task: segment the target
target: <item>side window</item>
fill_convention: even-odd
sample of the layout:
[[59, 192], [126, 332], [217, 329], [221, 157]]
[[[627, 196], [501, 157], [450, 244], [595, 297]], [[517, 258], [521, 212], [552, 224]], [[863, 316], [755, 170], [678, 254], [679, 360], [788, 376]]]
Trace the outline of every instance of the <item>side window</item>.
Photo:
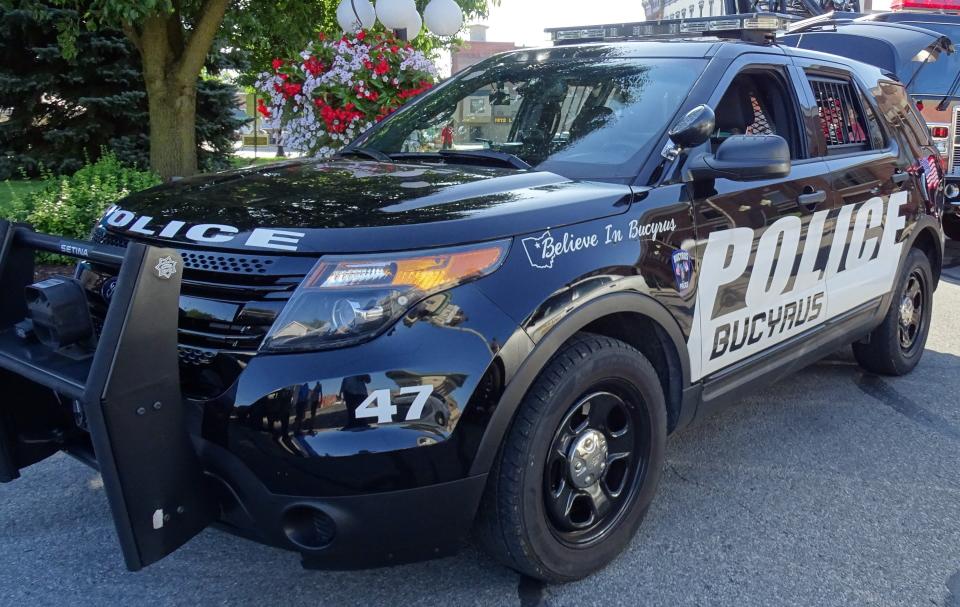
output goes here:
[[[816, 101], [822, 130], [827, 147], [828, 155], [856, 152], [884, 146], [874, 146], [873, 136], [868, 136], [869, 128], [861, 105], [857, 100], [858, 94], [849, 81], [815, 76], [808, 77]], [[874, 115], [874, 125], [876, 120]]]
[[891, 81], [882, 81], [870, 90], [870, 94], [876, 99], [880, 114], [885, 125], [890, 125], [888, 136], [896, 138], [911, 149], [912, 155], [916, 157], [922, 154], [922, 147], [930, 143], [930, 131], [920, 116], [915, 106], [908, 96], [902, 84]]
[[872, 149], [882, 149], [886, 147], [886, 140], [878, 118], [872, 106], [867, 101], [864, 96], [863, 92], [858, 90], [860, 105], [863, 108], [867, 126], [867, 132]]
[[803, 148], [799, 144], [796, 107], [794, 97], [783, 76], [774, 70], [746, 70], [736, 76], [724, 94], [715, 110], [716, 118], [716, 130], [711, 140], [713, 152], [730, 135], [780, 135], [790, 144], [792, 159], [805, 158]]

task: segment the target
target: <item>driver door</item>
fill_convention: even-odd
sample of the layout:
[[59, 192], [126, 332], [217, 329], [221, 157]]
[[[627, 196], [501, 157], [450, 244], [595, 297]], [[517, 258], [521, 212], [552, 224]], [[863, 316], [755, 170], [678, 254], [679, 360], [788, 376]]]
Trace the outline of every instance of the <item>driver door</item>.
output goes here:
[[737, 181], [721, 178], [698, 181], [690, 184], [700, 263], [696, 311], [689, 345], [692, 361], [692, 381], [705, 379], [704, 401], [734, 389], [739, 383], [715, 382], [716, 394], [710, 394], [710, 381], [723, 379], [757, 361], [758, 355], [807, 332], [825, 321], [827, 294], [823, 270], [826, 260], [823, 234], [830, 232], [831, 199], [826, 164], [817, 158], [800, 103], [788, 60], [763, 54], [762, 63], [746, 61], [730, 72], [709, 103], [715, 109], [717, 129], [709, 145], [713, 151], [730, 135], [779, 135], [790, 145], [792, 168], [787, 178], [761, 181]]

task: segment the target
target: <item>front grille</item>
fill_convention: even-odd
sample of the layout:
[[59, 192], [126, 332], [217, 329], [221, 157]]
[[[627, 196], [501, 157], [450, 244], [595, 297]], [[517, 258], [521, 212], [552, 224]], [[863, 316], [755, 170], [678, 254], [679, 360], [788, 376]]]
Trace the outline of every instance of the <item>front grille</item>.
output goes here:
[[[316, 260], [301, 257], [252, 255], [212, 252], [184, 249], [179, 251], [183, 259], [184, 269], [180, 301], [180, 318], [178, 330], [179, 353], [181, 364], [188, 367], [204, 367], [212, 364], [222, 355], [234, 358], [247, 358], [256, 353], [277, 316]], [[126, 247], [126, 240], [97, 227], [93, 235], [93, 241]], [[111, 278], [104, 270], [91, 267], [87, 269], [101, 277], [89, 282], [90, 290], [102, 298], [102, 290], [97, 285]], [[105, 314], [105, 303], [98, 308]], [[92, 306], [96, 316], [98, 306]]]
[[960, 135], [960, 104], [954, 108], [954, 116], [952, 134], [952, 148], [950, 172], [953, 173], [960, 173], [960, 143], [957, 136]]
[[204, 270], [216, 272], [243, 274], [266, 274], [269, 268], [275, 261], [269, 258], [257, 257], [188, 252], [182, 251], [182, 255], [185, 267], [197, 270]]

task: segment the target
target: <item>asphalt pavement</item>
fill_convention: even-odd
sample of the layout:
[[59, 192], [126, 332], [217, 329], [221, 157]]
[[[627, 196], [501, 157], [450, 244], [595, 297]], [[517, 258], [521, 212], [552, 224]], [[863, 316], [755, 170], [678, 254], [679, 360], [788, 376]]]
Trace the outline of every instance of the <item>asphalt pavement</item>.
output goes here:
[[646, 522], [626, 553], [603, 571], [579, 583], [546, 587], [502, 568], [472, 547], [455, 557], [421, 564], [360, 572], [302, 571], [297, 556], [209, 530], [169, 558], [140, 573], [125, 572], [101, 483], [96, 474], [68, 457], [58, 456], [27, 470], [22, 479], [0, 487], [0, 604], [5, 605], [424, 605], [554, 605], [887, 605], [960, 607], [960, 262], [960, 246], [953, 245], [935, 302], [935, 318], [925, 357], [912, 376], [894, 379], [864, 375], [845, 351], [759, 393], [744, 396], [742, 403], [670, 439], [666, 474]]

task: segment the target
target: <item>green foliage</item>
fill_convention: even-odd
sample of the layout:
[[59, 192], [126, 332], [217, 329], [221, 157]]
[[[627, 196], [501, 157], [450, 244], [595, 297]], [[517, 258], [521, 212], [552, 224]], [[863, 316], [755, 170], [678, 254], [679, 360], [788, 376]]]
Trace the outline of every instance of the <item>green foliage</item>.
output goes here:
[[[144, 73], [149, 74], [149, 94], [154, 101], [181, 103], [192, 102], [191, 81], [200, 74], [205, 57], [222, 49], [241, 57], [250, 67], [242, 84], [251, 84], [258, 74], [265, 71], [275, 56], [288, 56], [304, 48], [322, 31], [329, 33], [336, 29], [335, 13], [339, 0], [276, 0], [272, 2], [221, 0], [15, 0], [24, 7], [43, 6], [46, 2], [73, 11], [72, 16], [59, 17], [56, 26], [59, 51], [69, 58], [81, 58], [83, 53], [76, 44], [81, 32], [108, 29], [122, 31], [139, 51]], [[190, 137], [192, 117], [185, 117], [172, 137], [153, 137], [150, 156], [153, 168], [166, 177], [187, 176], [197, 171], [197, 155], [182, 150], [176, 137]], [[456, 0], [463, 8], [467, 20], [485, 15], [491, 2], [495, 4], [500, 0]], [[428, 53], [438, 47], [458, 44], [459, 40], [442, 40], [425, 33], [416, 39], [413, 46]], [[170, 130], [168, 114], [157, 109], [163, 106], [153, 103], [149, 118], [156, 134], [161, 128], [165, 134]], [[430, 0], [415, 0], [421, 11]]]
[[[63, 24], [77, 18], [78, 12], [56, 8], [53, 0], [38, 2], [18, 0], [5, 9], [0, 4], [0, 112], [7, 107], [10, 119], [0, 123], [0, 180], [19, 176], [23, 171], [32, 176], [38, 175], [41, 164], [56, 174], [69, 174], [82, 166], [84, 157], [96, 158], [103, 147], [114, 151], [124, 164], [146, 168], [149, 162], [149, 125], [147, 99], [139, 55], [121, 32], [109, 30], [93, 31], [79, 30], [74, 37], [64, 35]], [[201, 169], [218, 170], [228, 165], [236, 130], [246, 121], [236, 110], [237, 87], [212, 79], [198, 82], [197, 103], [197, 137]], [[207, 63], [210, 74], [234, 66], [221, 57]], [[65, 39], [76, 49], [75, 58], [68, 60], [64, 56]]]
[[8, 218], [10, 215], [10, 208], [15, 198], [24, 198], [30, 193], [43, 187], [44, 183], [39, 180], [7, 180], [0, 183], [0, 218]]
[[[268, 69], [273, 58], [279, 56], [288, 56], [301, 50], [322, 31], [338, 38], [340, 34], [335, 15], [340, 0], [276, 0], [272, 2], [237, 2], [226, 12], [217, 45], [242, 53], [250, 63], [251, 70], [245, 79], [246, 84], [251, 84], [255, 75]], [[177, 3], [170, 0], [55, 0], [62, 6], [86, 6], [73, 23], [60, 26], [65, 32], [79, 31], [83, 28], [102, 27], [120, 29], [125, 26], [137, 27], [146, 19], [152, 16], [178, 14], [189, 31], [202, 17], [206, 3], [201, 0], [183, 0]], [[500, 0], [456, 0], [463, 10], [467, 20], [486, 17], [490, 3], [499, 4]], [[441, 39], [425, 31], [413, 43], [413, 47], [428, 53], [437, 49], [457, 44], [459, 40]], [[418, 9], [422, 12], [430, 0], [417, 0]]]
[[160, 184], [160, 179], [154, 173], [124, 166], [112, 152], [105, 152], [96, 163], [86, 165], [69, 177], [45, 174], [44, 185], [41, 189], [22, 195], [14, 193], [9, 214], [11, 219], [28, 223], [41, 232], [76, 238], [88, 238], [91, 229], [107, 207], [129, 194]]

